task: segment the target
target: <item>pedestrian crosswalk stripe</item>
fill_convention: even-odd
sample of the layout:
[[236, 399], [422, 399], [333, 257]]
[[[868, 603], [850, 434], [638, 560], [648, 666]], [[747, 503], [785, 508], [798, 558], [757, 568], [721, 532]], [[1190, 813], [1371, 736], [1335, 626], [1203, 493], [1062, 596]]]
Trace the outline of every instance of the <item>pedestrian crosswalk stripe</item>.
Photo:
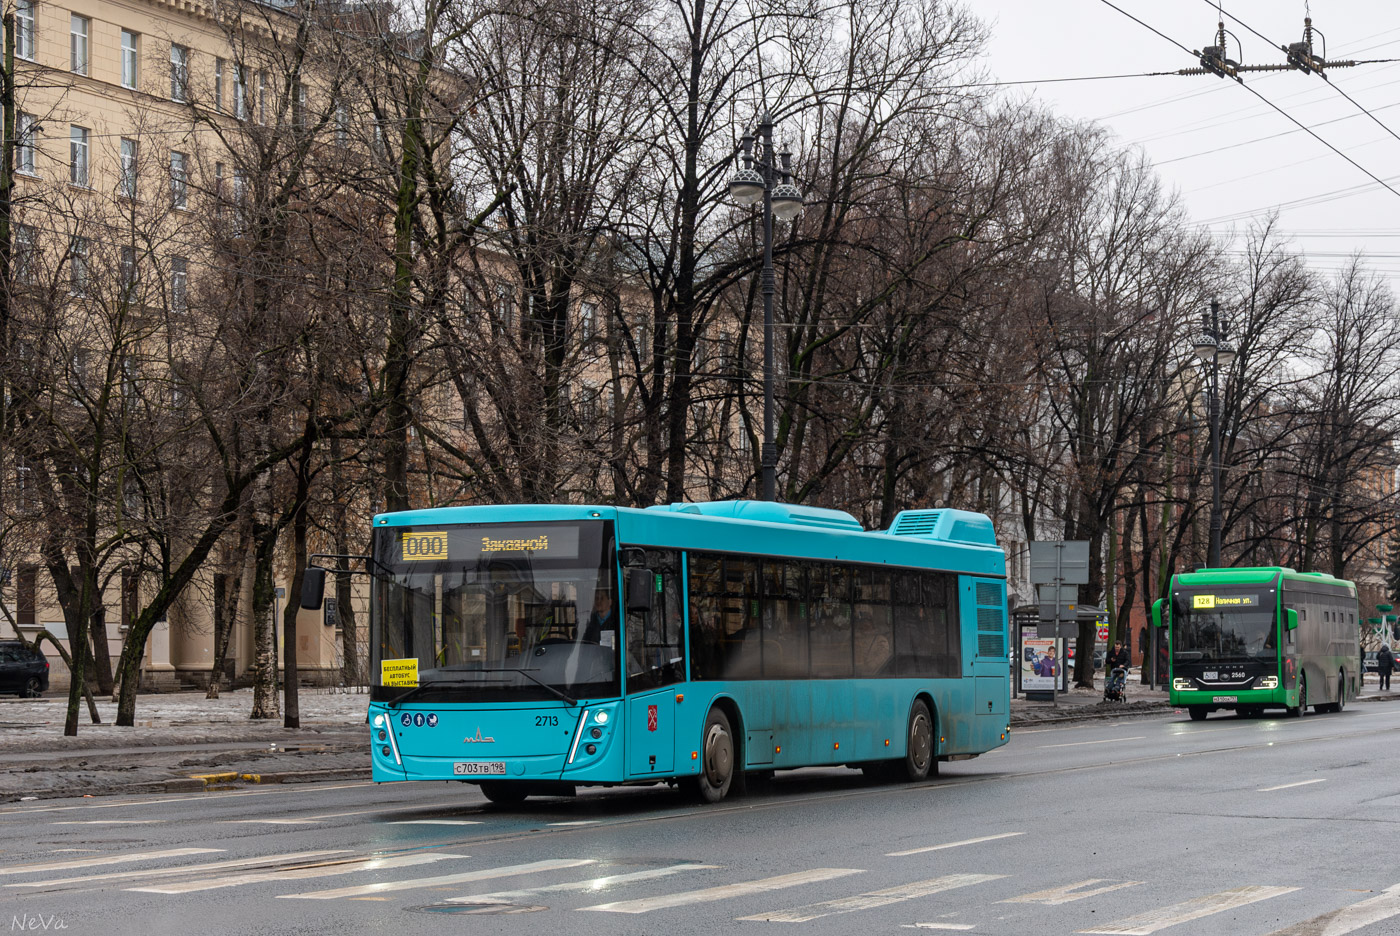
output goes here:
[[399, 881], [383, 882], [367, 885], [293, 894], [277, 895], [282, 898], [295, 899], [322, 899], [355, 898], [375, 895], [387, 892], [462, 884], [474, 881], [557, 870], [595, 864], [597, 859], [551, 859], [517, 865], [491, 868], [440, 876]]
[[293, 862], [344, 854], [348, 850], [319, 850], [230, 860], [198, 864], [152, 869], [111, 872], [69, 878], [11, 883], [4, 886], [15, 888], [28, 887], [33, 888], [106, 881], [124, 878], [165, 876], [186, 873]]
[[0, 867], [0, 875], [24, 874], [117, 864], [125, 862], [147, 861], [198, 854], [218, 853], [224, 849], [191, 847], [110, 855], [103, 855], [77, 859]]
[[912, 924], [902, 924], [900, 928], [941, 930], [962, 931], [975, 929], [973, 924], [961, 924], [930, 922], [920, 922]]
[[448, 902], [477, 903], [507, 903], [545, 893], [577, 891], [602, 891], [616, 886], [670, 876], [685, 871], [718, 869], [717, 865], [687, 863], [660, 868], [601, 877], [587, 880], [550, 885], [518, 890], [448, 898]]
[[[1139, 881], [1125, 881], [1109, 882], [1102, 879], [1089, 879], [1060, 887], [1043, 890], [1006, 899], [1001, 903], [1034, 903], [1055, 906], [1144, 883]], [[1091, 887], [1097, 884], [1104, 884], [1100, 887]]]
[[628, 913], [645, 913], [655, 910], [744, 896], [829, 880], [854, 874], [864, 873], [863, 869], [846, 869], [818, 868], [810, 870], [763, 879], [635, 900], [607, 903], [581, 908], [580, 910]]
[[1081, 930], [1085, 934], [1105, 934], [1109, 936], [1149, 936], [1158, 930], [1299, 890], [1297, 887], [1279, 887], [1250, 885], [1196, 898], [1123, 919], [1107, 925], [1102, 928]]
[[954, 874], [833, 900], [782, 911], [768, 912], [737, 918], [744, 921], [788, 922], [792, 923], [805, 922], [831, 915], [881, 907], [924, 896], [999, 879], [1006, 875], [986, 874]]
[[1400, 884], [1395, 884], [1379, 895], [1268, 934], [1268, 936], [1340, 936], [1391, 918], [1400, 914]]
[[947, 849], [1014, 837], [1026, 834], [1022, 832], [1013, 832], [981, 837], [941, 844], [888, 853], [885, 857], [903, 857], [927, 852]]
[[304, 879], [420, 865], [453, 859], [463, 859], [470, 856], [444, 853], [417, 853], [413, 854], [325, 862], [313, 866], [279, 870], [246, 872], [241, 874], [156, 885], [128, 888], [130, 891], [169, 894], [180, 894], [242, 885]]

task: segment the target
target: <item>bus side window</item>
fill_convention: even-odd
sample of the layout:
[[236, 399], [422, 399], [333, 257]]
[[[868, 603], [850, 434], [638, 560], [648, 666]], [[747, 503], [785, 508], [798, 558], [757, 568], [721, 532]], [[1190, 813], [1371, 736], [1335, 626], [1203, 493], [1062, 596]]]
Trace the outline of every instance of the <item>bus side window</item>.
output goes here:
[[685, 675], [682, 635], [680, 564], [679, 553], [671, 550], [645, 550], [646, 566], [657, 578], [661, 589], [649, 612], [628, 612], [626, 621], [627, 669], [627, 691], [634, 692], [669, 685], [683, 680]]

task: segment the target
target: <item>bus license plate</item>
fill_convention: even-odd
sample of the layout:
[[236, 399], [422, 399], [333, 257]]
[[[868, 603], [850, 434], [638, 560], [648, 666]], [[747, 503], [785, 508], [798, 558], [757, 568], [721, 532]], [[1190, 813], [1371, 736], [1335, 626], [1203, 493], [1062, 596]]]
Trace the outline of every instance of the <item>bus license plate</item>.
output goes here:
[[1238, 696], [1214, 696], [1212, 700], [1215, 703], [1233, 703], [1238, 702]]
[[504, 776], [506, 772], [506, 762], [494, 761], [496, 762], [454, 762], [454, 775], [461, 776], [487, 775], [492, 776]]

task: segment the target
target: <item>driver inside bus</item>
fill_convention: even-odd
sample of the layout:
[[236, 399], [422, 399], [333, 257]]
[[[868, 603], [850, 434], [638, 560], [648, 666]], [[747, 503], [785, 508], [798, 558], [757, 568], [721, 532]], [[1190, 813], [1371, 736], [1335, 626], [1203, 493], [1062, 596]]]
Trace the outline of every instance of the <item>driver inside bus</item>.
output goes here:
[[585, 625], [581, 639], [583, 642], [600, 643], [603, 630], [616, 630], [618, 625], [617, 617], [611, 592], [607, 589], [599, 589], [595, 591], [593, 609]]

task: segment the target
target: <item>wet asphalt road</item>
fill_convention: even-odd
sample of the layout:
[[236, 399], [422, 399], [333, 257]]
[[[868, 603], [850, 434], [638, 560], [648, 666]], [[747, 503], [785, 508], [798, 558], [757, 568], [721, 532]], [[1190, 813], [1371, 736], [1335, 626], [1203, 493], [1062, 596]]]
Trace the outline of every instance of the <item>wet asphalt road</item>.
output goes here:
[[976, 760], [943, 765], [941, 777], [919, 786], [873, 784], [851, 770], [813, 770], [781, 775], [766, 789], [715, 807], [700, 806], [664, 787], [585, 790], [576, 798], [531, 800], [514, 809], [491, 806], [467, 785], [334, 783], [210, 792], [6, 804], [0, 811], [0, 930], [81, 934], [273, 933], [707, 934], [723, 932], [832, 934], [934, 931], [1029, 936], [1078, 933], [1285, 936], [1400, 934], [1400, 769], [1400, 702], [1378, 702], [1299, 720], [1216, 717], [1195, 724], [1179, 714], [1017, 730], [1009, 746]]

